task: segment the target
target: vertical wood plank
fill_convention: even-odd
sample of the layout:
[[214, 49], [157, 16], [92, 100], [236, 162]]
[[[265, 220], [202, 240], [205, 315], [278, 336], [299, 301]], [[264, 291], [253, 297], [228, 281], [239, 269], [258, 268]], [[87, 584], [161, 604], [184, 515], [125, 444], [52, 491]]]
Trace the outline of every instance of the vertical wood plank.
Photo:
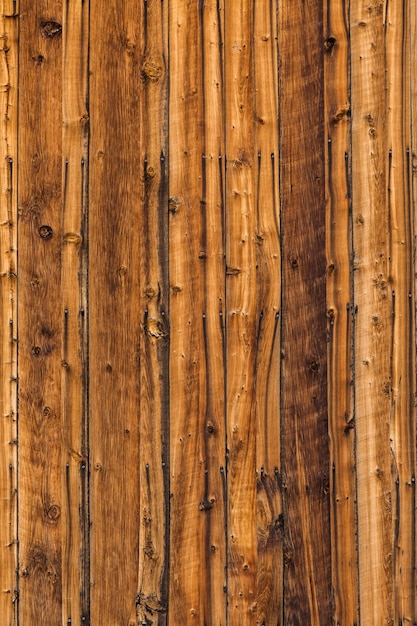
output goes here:
[[140, 72], [141, 10], [138, 3], [111, 1], [104, 3], [90, 3], [90, 98], [89, 247], [89, 379], [91, 502], [91, 623], [137, 624], [136, 597], [138, 585], [139, 527], [139, 495], [141, 486], [139, 480], [140, 443], [139, 439], [140, 405], [139, 351], [141, 330], [141, 322], [138, 304], [141, 300], [140, 281], [141, 220], [142, 216], [140, 178], [143, 173], [139, 155], [140, 120], [138, 107]]
[[0, 407], [1, 425], [0, 476], [1, 494], [0, 523], [0, 544], [1, 548], [0, 565], [2, 584], [0, 599], [0, 615], [5, 626], [11, 626], [17, 623], [18, 592], [16, 575], [17, 567], [17, 398], [16, 390], [17, 376], [17, 329], [16, 290], [17, 202], [17, 168], [18, 50], [18, 24], [13, 3], [6, 0], [0, 2], [0, 108], [3, 113], [1, 120], [0, 169], [1, 183], [0, 206], [0, 261], [1, 293], [0, 303], [1, 337], [0, 376], [1, 384]]
[[227, 434], [228, 468], [227, 477], [228, 521], [228, 624], [242, 626], [253, 623], [256, 613], [257, 567], [256, 472], [256, 421], [254, 389], [256, 374], [256, 353], [260, 349], [256, 308], [255, 199], [254, 172], [255, 168], [253, 50], [252, 46], [253, 28], [252, 2], [245, 0], [225, 5], [225, 85], [226, 197], [226, 292], [227, 314], [226, 328], [227, 406]]
[[57, 303], [61, 301], [62, 182], [61, 178], [62, 132], [62, 3], [58, 0], [40, 0], [36, 3], [20, 1], [19, 91], [26, 96], [19, 99], [19, 158], [18, 181], [19, 241], [19, 306], [18, 325], [21, 333], [19, 344], [19, 491], [20, 623], [38, 624], [45, 620], [57, 624], [61, 622], [62, 582], [62, 538], [65, 531], [61, 513], [63, 509], [61, 477], [62, 463], [61, 365], [62, 313]]
[[86, 194], [88, 155], [88, 49], [89, 23], [88, 4], [79, 0], [73, 0], [66, 3], [63, 13], [63, 82], [62, 86], [63, 130], [62, 157], [63, 166], [62, 263], [61, 279], [62, 283], [62, 304], [60, 312], [63, 326], [62, 349], [62, 397], [61, 401], [63, 452], [61, 468], [65, 530], [63, 534], [62, 595], [62, 623], [78, 626], [89, 620], [89, 543], [88, 480], [87, 399], [88, 389], [86, 384], [87, 350], [87, 229]]
[[140, 341], [141, 418], [140, 425], [140, 518], [139, 573], [137, 604], [137, 620], [139, 624], [167, 624], [168, 536], [169, 495], [168, 491], [169, 403], [169, 329], [168, 317], [169, 295], [168, 256], [168, 102], [168, 49], [168, 12], [166, 3], [160, 0], [149, 0], [141, 5], [140, 60], [140, 112], [141, 186], [142, 200], [140, 274], [142, 278], [140, 300], [142, 331]]
[[185, 623], [224, 624], [226, 600], [223, 589], [225, 582], [224, 493], [223, 481], [225, 461], [223, 343], [220, 314], [224, 305], [224, 273], [222, 217], [223, 206], [222, 197], [223, 166], [222, 153], [222, 115], [221, 8], [217, 2], [193, 3], [180, 0], [170, 5], [170, 105], [169, 124], [170, 196], [169, 201], [170, 223], [170, 277], [171, 293], [170, 316], [171, 335], [170, 378], [171, 401], [170, 414], [171, 509], [170, 520], [170, 587], [169, 624]]
[[410, 37], [410, 7], [408, 2], [395, 2], [388, 5], [386, 23], [386, 48], [389, 52], [386, 56], [388, 170], [387, 174], [389, 233], [389, 272], [394, 296], [392, 313], [391, 382], [390, 439], [392, 483], [393, 533], [394, 617], [394, 623], [414, 623], [416, 619], [415, 606], [415, 539], [415, 446], [410, 444], [416, 440], [415, 415], [415, 399], [416, 387], [415, 378], [414, 329], [415, 319], [414, 312], [415, 300], [413, 260], [413, 221], [410, 192], [410, 71], [410, 46], [414, 45]]
[[323, 62], [323, 5], [315, 0], [300, 3], [282, 3], [280, 7], [279, 40], [281, 58], [280, 85], [280, 114], [282, 265], [283, 286], [282, 307], [282, 430], [284, 529], [284, 623], [299, 624], [330, 624], [332, 619], [331, 594], [331, 566], [329, 512], [329, 462], [327, 408], [327, 390], [325, 250], [325, 184]]
[[277, 2], [259, 3], [254, 12], [254, 40], [253, 44], [256, 136], [256, 172], [255, 203], [256, 285], [258, 332], [257, 353], [255, 358], [256, 382], [255, 386], [257, 498], [257, 541], [258, 545], [257, 566], [257, 624], [278, 624], [282, 622], [282, 591], [283, 579], [282, 542], [283, 538], [282, 507], [279, 479], [281, 463], [280, 438], [280, 400], [279, 396], [280, 356], [280, 323], [281, 285], [278, 177], [279, 168], [278, 121], [278, 93]]
[[327, 3], [324, 33], [325, 105], [326, 127], [328, 145], [327, 160], [327, 216], [326, 221], [327, 282], [328, 354], [328, 397], [330, 448], [331, 457], [330, 496], [332, 540], [332, 583], [334, 591], [334, 623], [352, 626], [358, 623], [358, 588], [356, 531], [355, 434], [352, 367], [353, 317], [352, 312], [353, 304], [351, 259], [352, 255], [352, 233], [350, 191], [350, 170], [352, 158], [350, 142], [349, 25], [348, 4], [343, 0]]
[[357, 310], [355, 340], [355, 391], [356, 459], [358, 499], [358, 537], [359, 561], [360, 618], [369, 623], [390, 623], [393, 618], [392, 522], [393, 518], [391, 486], [391, 455], [389, 443], [392, 407], [391, 396], [392, 381], [391, 356], [393, 315], [395, 304], [389, 261], [389, 218], [386, 169], [389, 157], [387, 148], [386, 129], [385, 91], [386, 17], [383, 3], [371, 5], [352, 3], [350, 13], [351, 25], [352, 169], [352, 192], [354, 247], [354, 291]]

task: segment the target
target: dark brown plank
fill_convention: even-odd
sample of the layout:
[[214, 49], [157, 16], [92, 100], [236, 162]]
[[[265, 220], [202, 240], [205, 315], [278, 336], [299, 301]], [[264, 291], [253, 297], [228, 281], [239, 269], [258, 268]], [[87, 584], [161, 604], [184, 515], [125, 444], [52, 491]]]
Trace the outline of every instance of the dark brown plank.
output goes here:
[[331, 567], [329, 511], [329, 460], [327, 406], [325, 208], [323, 54], [323, 6], [316, 0], [308, 0], [302, 3], [281, 3], [279, 19], [279, 45], [281, 53], [280, 86], [280, 142], [281, 164], [280, 171], [282, 250], [282, 356], [281, 401], [282, 473], [284, 516], [284, 623], [298, 625], [331, 623]]

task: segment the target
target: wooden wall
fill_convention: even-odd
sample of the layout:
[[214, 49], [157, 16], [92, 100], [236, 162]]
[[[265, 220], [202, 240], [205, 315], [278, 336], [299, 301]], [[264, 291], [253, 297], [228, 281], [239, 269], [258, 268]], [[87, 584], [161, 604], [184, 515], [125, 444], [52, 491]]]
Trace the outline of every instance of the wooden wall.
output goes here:
[[417, 3], [409, 0], [11, 0], [0, 0], [0, 491], [0, 619], [3, 626], [317, 626], [403, 626], [416, 624], [416, 339]]

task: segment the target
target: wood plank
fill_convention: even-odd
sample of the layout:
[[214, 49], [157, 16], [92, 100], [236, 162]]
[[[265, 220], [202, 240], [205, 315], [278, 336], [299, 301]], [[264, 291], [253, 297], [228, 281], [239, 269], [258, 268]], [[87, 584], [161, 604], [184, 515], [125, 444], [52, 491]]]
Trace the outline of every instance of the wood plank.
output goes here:
[[221, 8], [216, 2], [193, 3], [180, 0], [170, 5], [170, 110], [169, 121], [170, 197], [169, 201], [170, 223], [170, 277], [171, 293], [170, 316], [171, 338], [170, 371], [171, 404], [170, 409], [171, 508], [170, 523], [170, 586], [169, 623], [225, 624], [226, 598], [223, 589], [225, 581], [224, 491], [225, 459], [223, 341], [220, 315], [224, 307], [223, 213], [222, 190], [223, 173], [222, 144], [222, 117]]
[[141, 57], [140, 108], [141, 191], [142, 197], [140, 275], [142, 277], [140, 307], [142, 330], [140, 340], [141, 388], [140, 455], [140, 518], [139, 575], [137, 605], [137, 620], [139, 624], [167, 624], [167, 596], [169, 512], [169, 474], [168, 461], [169, 439], [169, 293], [168, 258], [168, 170], [167, 163], [168, 137], [167, 100], [168, 94], [167, 5], [159, 0], [149, 0], [141, 5], [140, 53]]
[[139, 531], [140, 404], [139, 351], [141, 332], [141, 322], [138, 304], [141, 300], [140, 264], [142, 205], [140, 178], [143, 172], [138, 153], [140, 132], [139, 99], [140, 44], [142, 28], [140, 7], [138, 3], [111, 1], [104, 3], [90, 3], [90, 98], [91, 115], [89, 192], [89, 383], [91, 495], [91, 624], [137, 624], [136, 597], [138, 586]]
[[0, 407], [1, 423], [0, 474], [1, 496], [0, 523], [0, 569], [2, 573], [2, 592], [0, 596], [0, 615], [5, 626], [11, 626], [17, 624], [17, 446], [17, 312], [16, 308], [17, 236], [17, 165], [18, 51], [18, 25], [12, 1], [4, 0], [0, 3], [0, 99], [3, 115], [1, 120], [0, 169], [1, 184], [0, 207], [0, 266], [1, 288], [0, 306], [1, 336], [0, 378], [1, 382]]
[[394, 599], [394, 623], [412, 623], [416, 622], [415, 561], [415, 469], [416, 459], [415, 446], [409, 444], [416, 440], [415, 411], [416, 384], [415, 377], [415, 295], [413, 269], [413, 219], [410, 189], [411, 176], [410, 135], [411, 112], [410, 107], [410, 55], [412, 46], [409, 2], [389, 4], [386, 21], [386, 48], [389, 53], [386, 57], [387, 99], [387, 141], [389, 150], [388, 165], [388, 203], [390, 236], [389, 241], [390, 275], [395, 296], [393, 300], [393, 329], [391, 361], [391, 401], [390, 434], [394, 536], [393, 555]]
[[88, 348], [87, 337], [87, 215], [88, 113], [88, 49], [89, 22], [88, 4], [79, 0], [67, 2], [63, 15], [63, 82], [62, 86], [63, 126], [62, 160], [63, 164], [62, 266], [61, 277], [62, 284], [61, 317], [63, 326], [62, 363], [62, 389], [61, 410], [63, 430], [63, 452], [61, 468], [65, 525], [63, 536], [62, 592], [62, 623], [78, 626], [89, 620], [89, 523], [88, 500], [88, 452], [87, 425], [88, 389], [86, 383], [87, 352]]
[[278, 123], [278, 95], [277, 2], [268, 3], [261, 3], [254, 13], [254, 41], [253, 46], [256, 132], [255, 130], [257, 156], [255, 201], [256, 285], [258, 332], [255, 387], [257, 499], [257, 540], [258, 544], [257, 567], [257, 624], [282, 624], [283, 546], [282, 506], [279, 479], [281, 463], [280, 438], [280, 380], [280, 334], [281, 274], [278, 181], [279, 166]]
[[228, 622], [229, 626], [253, 624], [256, 614], [257, 568], [256, 467], [256, 422], [254, 389], [256, 372], [255, 365], [259, 342], [256, 297], [255, 208], [255, 155], [253, 115], [254, 101], [253, 50], [252, 46], [253, 28], [252, 2], [240, 0], [225, 7], [225, 130], [227, 175], [226, 182], [226, 303], [227, 307], [226, 334], [226, 354], [227, 382], [226, 386], [228, 471], [227, 475], [228, 527]]
[[65, 528], [62, 520], [63, 500], [61, 479], [62, 465], [61, 354], [63, 326], [62, 313], [57, 303], [61, 301], [62, 173], [61, 166], [62, 140], [62, 3], [58, 0], [40, 0], [35, 3], [22, 1], [20, 7], [19, 90], [26, 97], [19, 100], [19, 158], [18, 181], [19, 241], [19, 309], [18, 313], [19, 341], [19, 510], [20, 601], [19, 623], [39, 624], [46, 619], [55, 624], [61, 623], [62, 585], [62, 539]]
[[393, 497], [391, 490], [391, 469], [392, 455], [389, 442], [391, 426], [393, 384], [391, 364], [395, 301], [389, 263], [390, 248], [388, 239], [389, 221], [387, 165], [389, 158], [386, 133], [385, 82], [386, 36], [387, 22], [383, 3], [372, 5], [352, 3], [350, 8], [351, 40], [352, 155], [352, 194], [354, 249], [354, 286], [356, 317], [354, 373], [355, 377], [356, 468], [358, 503], [357, 519], [358, 527], [360, 617], [369, 624], [391, 623], [394, 618], [393, 593]]
[[352, 255], [352, 228], [350, 174], [352, 158], [350, 142], [349, 25], [348, 5], [344, 0], [328, 2], [325, 14], [324, 42], [325, 50], [324, 66], [325, 74], [325, 110], [328, 147], [327, 158], [327, 208], [326, 231], [327, 270], [328, 364], [328, 402], [331, 463], [330, 494], [332, 540], [332, 583], [334, 591], [334, 624], [358, 625], [358, 591], [356, 525], [355, 442], [354, 406], [353, 401], [354, 386], [352, 365], [353, 353], [353, 291], [351, 261]]
[[307, 0], [302, 3], [283, 3], [280, 8], [279, 47], [281, 52], [280, 93], [281, 166], [280, 170], [283, 292], [282, 299], [282, 354], [281, 387], [282, 427], [281, 432], [284, 518], [284, 624], [329, 624], [332, 620], [331, 593], [331, 569], [329, 507], [329, 463], [327, 403], [325, 209], [324, 99], [323, 78], [323, 9], [321, 1]]

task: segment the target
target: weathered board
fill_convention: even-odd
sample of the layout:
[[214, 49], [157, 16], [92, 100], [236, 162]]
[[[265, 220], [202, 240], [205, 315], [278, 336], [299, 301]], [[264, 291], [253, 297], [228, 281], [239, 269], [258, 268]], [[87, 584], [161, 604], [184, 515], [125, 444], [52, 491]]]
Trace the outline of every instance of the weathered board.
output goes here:
[[303, 0], [0, 0], [0, 218], [0, 426], [0, 616], [4, 626], [48, 625], [203, 626], [367, 626], [416, 623], [416, 335], [417, 7], [412, 0]]

